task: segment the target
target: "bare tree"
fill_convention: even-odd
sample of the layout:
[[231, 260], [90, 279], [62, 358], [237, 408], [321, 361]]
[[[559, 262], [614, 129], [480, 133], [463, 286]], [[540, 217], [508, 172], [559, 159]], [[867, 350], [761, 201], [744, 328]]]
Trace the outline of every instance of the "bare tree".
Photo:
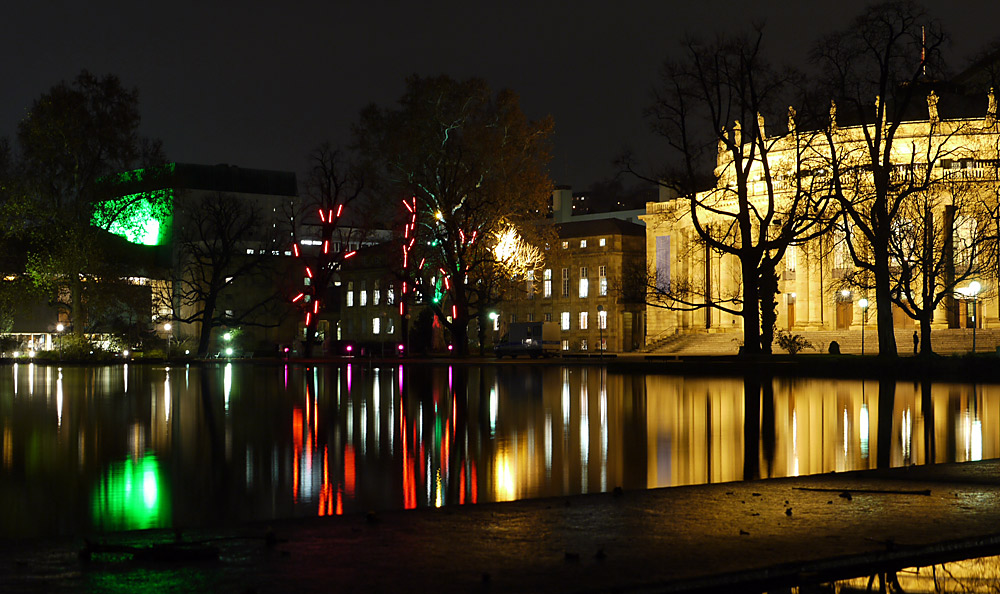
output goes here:
[[[304, 277], [309, 279], [309, 284], [290, 298], [304, 313], [305, 334], [304, 353], [307, 357], [312, 355], [320, 313], [325, 310], [329, 290], [337, 277], [343, 260], [352, 256], [351, 243], [360, 244], [370, 230], [374, 219], [356, 215], [353, 219], [360, 224], [353, 226], [345, 225], [346, 207], [356, 204], [366, 188], [363, 174], [357, 166], [350, 162], [341, 150], [324, 143], [310, 153], [311, 168], [298, 216], [293, 217], [294, 252], [302, 264]], [[302, 240], [308, 241], [312, 244], [308, 249]], [[308, 231], [318, 229], [318, 234]]]
[[[744, 354], [770, 352], [777, 269], [788, 247], [821, 234], [830, 226], [829, 203], [823, 177], [813, 174], [808, 162], [814, 152], [809, 135], [798, 134], [789, 102], [797, 90], [799, 74], [772, 66], [763, 55], [763, 30], [757, 29], [752, 35], [722, 39], [710, 45], [688, 40], [683, 60], [664, 64], [655, 102], [649, 111], [654, 130], [666, 139], [679, 165], [663, 177], [681, 196], [666, 214], [691, 225], [695, 233], [682, 249], [701, 254], [694, 260], [704, 263], [705, 273], [647, 279], [648, 300], [671, 309], [685, 311], [714, 309], [743, 318]], [[714, 286], [712, 266], [720, 257], [734, 260], [739, 276], [738, 291], [727, 291], [727, 283]], [[789, 122], [789, 134], [769, 134], [764, 123], [767, 117]], [[706, 170], [714, 164], [714, 186], [705, 190]], [[766, 327], [762, 336], [761, 320], [763, 310]]]
[[[894, 1], [871, 6], [844, 31], [824, 38], [816, 46], [812, 56], [822, 69], [824, 87], [832, 100], [830, 121], [825, 133], [834, 193], [846, 215], [846, 236], [854, 264], [871, 275], [874, 285], [880, 357], [897, 357], [892, 310], [892, 273], [889, 260], [895, 225], [905, 202], [930, 190], [934, 160], [942, 154], [929, 144], [943, 145], [944, 139], [934, 139], [922, 150], [906, 146], [907, 140], [896, 141], [900, 126], [924, 100], [929, 89], [924, 82], [941, 72], [940, 50], [947, 38], [940, 25], [912, 1]], [[845, 138], [849, 131], [839, 129], [845, 121], [865, 123], [850, 130], [860, 136], [854, 142]], [[900, 162], [899, 154], [911, 154], [907, 162]], [[836, 122], [838, 108], [842, 122]]]
[[[927, 192], [910, 195], [901, 205], [889, 248], [893, 300], [906, 315], [919, 322], [921, 332], [920, 351], [926, 355], [932, 353], [931, 326], [935, 311], [943, 304], [952, 305], [954, 295], [973, 280], [995, 273], [996, 257], [998, 208], [996, 159], [988, 159], [987, 183], [973, 175], [971, 169], [958, 169], [946, 172], [946, 177]], [[948, 307], [949, 318], [955, 314], [954, 307]]]
[[173, 308], [176, 321], [199, 324], [198, 356], [207, 356], [213, 329], [221, 326], [232, 327], [240, 325], [272, 326], [278, 323], [274, 312], [283, 299], [273, 283], [276, 275], [272, 253], [276, 239], [265, 222], [261, 206], [245, 199], [219, 192], [204, 198], [185, 196], [178, 200], [178, 213], [174, 222], [179, 221], [179, 267], [174, 281], [179, 308]]

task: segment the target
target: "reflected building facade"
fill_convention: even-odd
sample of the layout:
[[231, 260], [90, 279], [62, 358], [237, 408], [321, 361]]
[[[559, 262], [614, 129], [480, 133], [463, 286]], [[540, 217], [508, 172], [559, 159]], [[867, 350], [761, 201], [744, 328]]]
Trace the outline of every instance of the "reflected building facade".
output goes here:
[[7, 367], [0, 377], [0, 431], [4, 450], [0, 467], [0, 531], [9, 538], [132, 528], [236, 525], [247, 521], [479, 503], [639, 489], [1000, 457], [1000, 387], [991, 385], [889, 383], [781, 378], [766, 382], [751, 399], [744, 380], [614, 374], [592, 367], [433, 366], [256, 366], [55, 368], [28, 364]]

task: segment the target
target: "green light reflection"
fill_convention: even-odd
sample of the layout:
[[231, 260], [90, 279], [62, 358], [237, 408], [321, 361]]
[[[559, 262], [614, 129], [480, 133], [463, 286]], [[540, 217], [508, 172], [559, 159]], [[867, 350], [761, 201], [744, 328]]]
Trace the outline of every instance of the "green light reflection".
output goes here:
[[136, 461], [128, 459], [110, 464], [94, 491], [92, 501], [93, 524], [104, 531], [132, 530], [168, 527], [170, 523], [170, 508], [169, 493], [163, 472], [155, 455], [147, 454]]

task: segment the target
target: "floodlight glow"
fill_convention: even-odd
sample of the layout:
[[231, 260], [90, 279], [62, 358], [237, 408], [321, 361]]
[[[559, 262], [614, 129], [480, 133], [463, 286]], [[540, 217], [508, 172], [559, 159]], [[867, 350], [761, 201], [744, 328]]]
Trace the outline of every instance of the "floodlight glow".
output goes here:
[[57, 332], [63, 332], [65, 328], [65, 326], [61, 323], [60, 323], [56, 325], [56, 328]]
[[841, 291], [842, 298], [843, 297], [848, 297], [852, 294], [851, 293], [849, 290], [845, 289]]
[[227, 356], [231, 356], [233, 353], [233, 348], [231, 347], [227, 347], [225, 351]]
[[976, 296], [980, 292], [981, 288], [981, 284], [977, 281], [972, 281], [968, 288], [969, 294], [972, 296]]
[[869, 305], [869, 301], [865, 298], [863, 298], [859, 300], [858, 305], [862, 310], [866, 309]]
[[223, 335], [223, 339], [226, 341], [228, 341], [232, 339], [232, 337], [231, 333], [227, 332]]

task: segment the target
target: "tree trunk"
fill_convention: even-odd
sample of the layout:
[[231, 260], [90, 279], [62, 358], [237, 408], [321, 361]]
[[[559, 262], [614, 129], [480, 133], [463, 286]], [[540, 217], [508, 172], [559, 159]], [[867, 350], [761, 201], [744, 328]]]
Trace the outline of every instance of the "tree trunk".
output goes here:
[[315, 344], [315, 338], [316, 328], [318, 323], [317, 316], [313, 315], [311, 318], [310, 323], [306, 326], [305, 337], [303, 344], [303, 357], [307, 358], [312, 357]]
[[931, 319], [933, 316], [933, 310], [932, 310], [924, 316], [925, 319], [920, 319], [920, 336], [919, 355], [928, 356], [933, 353], [931, 339]]
[[207, 356], [210, 342], [212, 327], [212, 320], [214, 316], [215, 302], [214, 298], [210, 298], [205, 301], [205, 306], [201, 313], [201, 323], [198, 346], [198, 356], [203, 357]]
[[877, 330], [880, 358], [894, 359], [898, 356], [894, 330], [890, 284], [889, 257], [887, 250], [876, 245], [874, 249], [875, 261], [874, 273], [875, 277], [875, 291], [877, 314]]
[[744, 337], [743, 356], [752, 356], [760, 354], [761, 348], [760, 338], [759, 294], [757, 269], [755, 265], [751, 266], [743, 264], [741, 273], [743, 285], [742, 289], [743, 295], [743, 311]]
[[761, 336], [760, 342], [762, 354], [771, 355], [777, 316], [776, 309], [778, 304], [774, 297], [778, 292], [778, 277], [773, 267], [764, 265], [760, 273], [760, 302]]

